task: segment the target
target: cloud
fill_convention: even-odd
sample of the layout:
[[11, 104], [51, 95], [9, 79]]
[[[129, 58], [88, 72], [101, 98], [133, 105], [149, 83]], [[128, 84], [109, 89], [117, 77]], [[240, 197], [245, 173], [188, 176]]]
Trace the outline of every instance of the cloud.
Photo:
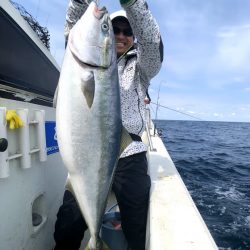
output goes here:
[[[156, 4], [159, 6], [163, 5], [166, 7], [159, 9], [160, 12], [167, 9], [167, 16], [163, 13], [159, 16], [163, 19], [158, 19], [161, 24], [163, 36], [163, 41], [165, 40], [165, 60], [163, 66], [164, 70], [176, 78], [170, 82], [184, 81], [195, 82], [199, 81], [199, 84], [213, 88], [223, 88], [228, 85], [249, 82], [250, 76], [250, 23], [245, 10], [249, 5], [247, 2], [243, 7], [240, 3], [223, 1], [216, 2], [200, 1], [188, 1], [180, 0], [172, 1], [168, 0], [164, 1], [159, 0]], [[236, 10], [239, 15], [235, 15]]]
[[[159, 101], [160, 105], [167, 107], [167, 108], [159, 107], [158, 113], [158, 117], [161, 117], [163, 119], [169, 119], [169, 117], [175, 117], [171, 119], [184, 119], [182, 120], [194, 119], [188, 116], [189, 114], [201, 119], [202, 120], [235, 121], [246, 121], [250, 122], [249, 116], [250, 112], [250, 99], [248, 104], [240, 104], [237, 102], [235, 103], [229, 100], [230, 101], [221, 102], [221, 98], [217, 100], [217, 98], [213, 98], [209, 97], [205, 98], [202, 96], [195, 96], [195, 99], [192, 94], [182, 93], [177, 92], [176, 94], [164, 92], [160, 94], [160, 99]], [[152, 93], [151, 99], [155, 101], [155, 94]], [[187, 114], [187, 115], [179, 113], [177, 112], [180, 111]], [[168, 108], [169, 108], [173, 110], [166, 109]]]
[[[165, 57], [161, 71], [152, 81], [149, 91], [153, 101], [157, 100], [159, 85], [162, 81], [159, 104], [190, 114], [194, 114], [206, 120], [250, 121], [250, 100], [249, 96], [250, 88], [250, 20], [249, 13], [250, 1], [244, 0], [227, 0], [213, 1], [202, 0], [198, 1], [176, 0], [148, 0], [149, 7], [159, 23], [164, 44]], [[17, 0], [32, 14], [36, 16], [41, 25], [48, 27], [51, 35], [51, 52], [61, 66], [64, 51], [64, 43], [63, 28], [65, 20], [65, 13], [69, 0]], [[193, 119], [175, 111], [159, 108], [158, 117], [169, 119], [170, 117], [180, 119]], [[108, 8], [111, 12], [120, 8], [119, 1], [108, 0], [100, 3]]]
[[243, 24], [245, 25], [226, 27], [221, 28], [217, 34], [217, 39], [218, 37], [217, 44], [216, 55], [214, 59], [216, 65], [220, 65], [226, 70], [249, 70], [250, 58], [250, 24]]
[[176, 82], [163, 82], [162, 85], [162, 87], [164, 87], [168, 89], [180, 90], [184, 90], [182, 89], [187, 88], [187, 85], [184, 84], [179, 82], [180, 83]]

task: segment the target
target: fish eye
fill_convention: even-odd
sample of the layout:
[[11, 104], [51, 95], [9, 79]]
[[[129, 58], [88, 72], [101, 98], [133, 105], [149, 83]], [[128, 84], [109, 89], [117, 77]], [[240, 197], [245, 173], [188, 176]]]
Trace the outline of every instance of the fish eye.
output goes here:
[[104, 31], [108, 31], [109, 29], [109, 27], [107, 23], [103, 23], [101, 26], [102, 30]]

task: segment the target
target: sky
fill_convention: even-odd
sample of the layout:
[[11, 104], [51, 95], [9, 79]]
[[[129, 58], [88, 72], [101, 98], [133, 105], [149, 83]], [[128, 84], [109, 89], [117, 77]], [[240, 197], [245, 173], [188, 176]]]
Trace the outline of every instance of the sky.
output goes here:
[[[152, 118], [171, 120], [194, 120], [217, 121], [250, 122], [250, 4], [250, 0], [147, 0], [149, 8], [159, 25], [164, 46], [164, 60], [160, 72], [151, 81], [149, 91], [153, 104], [158, 102], [161, 106], [156, 109], [156, 105], [151, 104]], [[50, 33], [51, 52], [60, 66], [62, 62], [64, 53], [64, 41], [63, 30], [68, 0], [15, 0], [34, 16], [41, 25], [47, 27]], [[118, 0], [100, 0], [100, 6], [106, 6], [110, 13], [121, 8]]]

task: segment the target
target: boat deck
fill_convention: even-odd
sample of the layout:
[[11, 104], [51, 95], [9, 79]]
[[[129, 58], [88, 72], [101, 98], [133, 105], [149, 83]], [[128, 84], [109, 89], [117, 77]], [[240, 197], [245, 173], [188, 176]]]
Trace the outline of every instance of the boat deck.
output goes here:
[[206, 225], [203, 220], [190, 195], [161, 139], [158, 135], [153, 136], [153, 126], [150, 130], [153, 148], [157, 151], [148, 151], [149, 173], [151, 177], [151, 189], [149, 210], [147, 236], [146, 249], [157, 250], [161, 249], [168, 250], [207, 250], [218, 249]]

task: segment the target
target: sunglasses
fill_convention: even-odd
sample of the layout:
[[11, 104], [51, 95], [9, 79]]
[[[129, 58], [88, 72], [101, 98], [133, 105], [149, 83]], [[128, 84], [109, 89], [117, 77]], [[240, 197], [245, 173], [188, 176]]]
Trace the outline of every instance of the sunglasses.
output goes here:
[[116, 35], [117, 35], [121, 33], [123, 33], [123, 35], [129, 37], [129, 36], [133, 36], [133, 33], [131, 28], [123, 29], [121, 29], [117, 27], [113, 27], [114, 33]]

